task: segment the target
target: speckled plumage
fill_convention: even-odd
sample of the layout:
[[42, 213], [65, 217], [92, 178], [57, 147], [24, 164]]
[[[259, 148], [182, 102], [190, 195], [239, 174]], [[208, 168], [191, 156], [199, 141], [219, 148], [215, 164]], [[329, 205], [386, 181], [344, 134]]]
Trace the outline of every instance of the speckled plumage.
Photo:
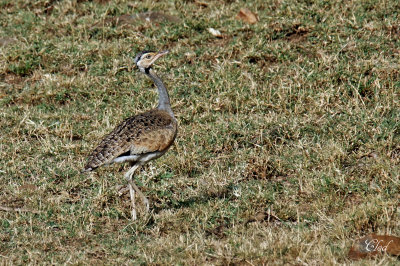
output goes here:
[[84, 169], [84, 171], [91, 171], [103, 165], [110, 164], [115, 159], [122, 155], [124, 156], [131, 155], [144, 155], [149, 153], [166, 151], [173, 142], [176, 136], [177, 130], [177, 125], [176, 120], [165, 111], [155, 109], [150, 111], [127, 118], [108, 135], [103, 139], [96, 149], [92, 152]]

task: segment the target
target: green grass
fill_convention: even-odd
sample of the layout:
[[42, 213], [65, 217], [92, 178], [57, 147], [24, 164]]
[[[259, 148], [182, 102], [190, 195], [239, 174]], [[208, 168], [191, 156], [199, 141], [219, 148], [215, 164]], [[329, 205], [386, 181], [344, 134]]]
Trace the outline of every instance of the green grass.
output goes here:
[[[207, 1], [208, 7], [201, 7], [194, 1], [54, 1], [16, 1], [2, 0], [0, 4], [1, 27], [0, 58], [0, 206], [31, 210], [26, 212], [0, 211], [0, 262], [7, 264], [126, 264], [290, 264], [315, 264], [351, 263], [346, 257], [353, 240], [370, 233], [400, 235], [399, 188], [400, 164], [400, 43], [399, 4], [395, 1]], [[118, 195], [118, 185], [126, 185], [123, 175], [129, 166], [116, 165], [102, 168], [91, 174], [80, 174], [88, 154], [106, 134], [125, 118], [156, 106], [157, 96], [151, 82], [132, 65], [135, 54], [144, 49], [169, 49], [171, 53], [158, 63], [156, 69], [168, 87], [174, 111], [179, 122], [179, 132], [174, 146], [166, 155], [145, 167], [135, 178], [151, 202], [151, 214], [145, 215], [140, 204], [139, 220], [131, 222], [129, 194]], [[181, 19], [178, 23], [163, 21], [151, 23], [138, 20], [127, 24], [112, 22], [113, 17], [146, 11], [162, 11]], [[250, 26], [234, 18], [242, 6], [258, 13], [260, 21]], [[259, 213], [269, 212], [280, 219], [249, 222]], [[387, 256], [362, 263], [396, 264], [396, 258]], [[215, 38], [207, 31], [210, 27], [220, 30], [224, 38]]]

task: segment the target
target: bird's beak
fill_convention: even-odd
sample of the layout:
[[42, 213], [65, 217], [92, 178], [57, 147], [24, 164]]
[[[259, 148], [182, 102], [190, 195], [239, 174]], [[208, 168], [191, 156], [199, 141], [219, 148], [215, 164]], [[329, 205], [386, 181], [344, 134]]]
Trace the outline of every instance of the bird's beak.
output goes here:
[[156, 56], [154, 58], [152, 62], [153, 63], [159, 58], [163, 56], [164, 55], [168, 54], [170, 52], [167, 50], [162, 51], [158, 52]]
[[158, 52], [159, 56], [160, 54], [161, 56], [169, 53], [169, 50], [166, 50]]

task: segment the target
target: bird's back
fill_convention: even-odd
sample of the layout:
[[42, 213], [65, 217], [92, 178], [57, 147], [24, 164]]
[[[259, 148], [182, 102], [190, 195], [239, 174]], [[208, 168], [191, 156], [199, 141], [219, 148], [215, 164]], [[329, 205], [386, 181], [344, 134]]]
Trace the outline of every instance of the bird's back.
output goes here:
[[177, 130], [177, 124], [175, 118], [171, 116], [168, 112], [161, 110], [156, 109], [127, 118], [108, 135], [103, 139], [96, 149], [92, 152], [83, 171], [91, 171], [105, 164], [110, 164], [117, 158], [121, 156], [138, 155], [144, 155], [152, 153], [166, 151], [173, 142], [176, 136]]

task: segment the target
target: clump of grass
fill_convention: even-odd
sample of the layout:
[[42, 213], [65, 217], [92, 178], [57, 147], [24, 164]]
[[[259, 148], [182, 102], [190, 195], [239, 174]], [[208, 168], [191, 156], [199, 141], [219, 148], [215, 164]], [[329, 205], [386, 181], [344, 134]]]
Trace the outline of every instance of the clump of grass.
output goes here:
[[[40, 212], [0, 212], [0, 258], [5, 264], [69, 263], [226, 264], [345, 263], [347, 251], [354, 238], [370, 233], [399, 235], [399, 188], [400, 136], [398, 52], [398, 4], [394, 1], [245, 1], [209, 1], [207, 6], [194, 2], [169, 1], [130, 3], [123, 1], [61, 1], [5, 1], [0, 4], [2, 20], [1, 35], [16, 41], [1, 46], [0, 87], [0, 205]], [[143, 169], [135, 178], [152, 202], [152, 213], [132, 223], [129, 217], [129, 195], [118, 196], [118, 186], [124, 184], [123, 173], [128, 168], [119, 165], [103, 168], [90, 175], [80, 173], [88, 153], [106, 133], [126, 117], [155, 106], [156, 98], [152, 83], [133, 69], [133, 56], [142, 49], [167, 49], [172, 51], [156, 68], [167, 84], [180, 127], [175, 146], [163, 157]], [[162, 11], [180, 19], [179, 23], [168, 21], [153, 23], [137, 20], [122, 24], [110, 23], [120, 16], [149, 10]], [[247, 7], [259, 14], [260, 22], [247, 26], [234, 18], [241, 7]], [[273, 222], [266, 219], [247, 222], [259, 213], [269, 213], [277, 217]], [[207, 32], [208, 27], [219, 29], [224, 37], [218, 40]], [[396, 258], [384, 257], [385, 263], [393, 263]]]

